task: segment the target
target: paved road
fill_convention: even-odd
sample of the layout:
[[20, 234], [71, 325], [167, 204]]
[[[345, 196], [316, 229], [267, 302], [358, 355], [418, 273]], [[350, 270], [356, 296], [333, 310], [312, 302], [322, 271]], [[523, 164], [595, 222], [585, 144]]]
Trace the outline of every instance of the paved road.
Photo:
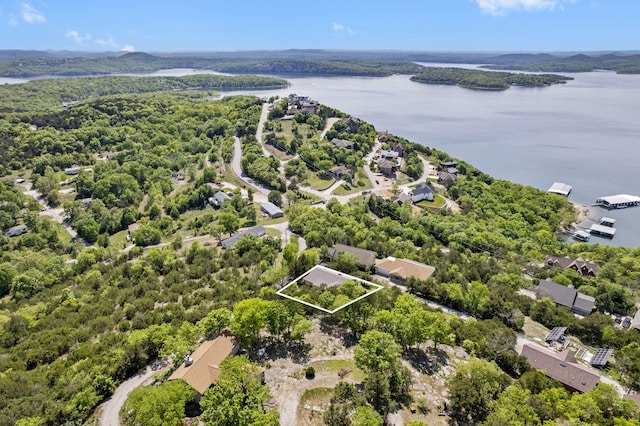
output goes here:
[[263, 153], [265, 157], [270, 157], [271, 153], [267, 150], [264, 144], [263, 135], [264, 124], [267, 118], [271, 104], [265, 102], [262, 106], [262, 110], [256, 132], [256, 137], [261, 146]]
[[102, 426], [120, 426], [120, 420], [119, 413], [129, 394], [136, 388], [142, 385], [150, 383], [154, 375], [169, 368], [167, 361], [156, 361], [142, 370], [138, 374], [123, 382], [115, 391], [111, 398], [103, 404], [99, 425]]
[[242, 154], [242, 147], [240, 139], [234, 136], [234, 152], [231, 164], [233, 173], [247, 186], [252, 188], [255, 190], [267, 196], [271, 189], [266, 188], [252, 180], [247, 176], [243, 172], [241, 164]]

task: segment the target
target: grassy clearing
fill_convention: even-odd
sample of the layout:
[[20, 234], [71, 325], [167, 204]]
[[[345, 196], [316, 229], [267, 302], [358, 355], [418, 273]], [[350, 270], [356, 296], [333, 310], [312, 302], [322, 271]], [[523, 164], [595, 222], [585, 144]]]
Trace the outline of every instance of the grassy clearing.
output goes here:
[[335, 181], [335, 179], [329, 177], [323, 174], [313, 173], [309, 173], [306, 181], [311, 188], [318, 190], [324, 190], [330, 187]]
[[344, 377], [349, 377], [358, 382], [364, 381], [365, 376], [364, 372], [358, 368], [353, 360], [328, 360], [326, 361], [320, 361], [312, 364], [316, 371], [316, 374], [325, 372], [338, 374], [339, 372], [346, 371], [350, 372]]
[[328, 407], [333, 392], [333, 388], [326, 388], [321, 387], [317, 388], [306, 390], [301, 398], [298, 408], [297, 420], [299, 425], [306, 426], [316, 426], [324, 425], [323, 416], [323, 412], [315, 411], [314, 412], [313, 407]]
[[128, 244], [127, 238], [128, 232], [128, 230], [122, 230], [112, 235], [109, 239], [109, 245], [114, 248], [119, 249], [125, 248]]
[[441, 196], [437, 194], [434, 195], [434, 199], [433, 201], [423, 200], [418, 203], [418, 205], [425, 207], [444, 207], [446, 203], [446, 200]]
[[308, 205], [322, 200], [320, 197], [310, 193], [300, 190], [291, 191], [291, 190], [286, 193], [287, 198], [291, 200], [296, 203]]

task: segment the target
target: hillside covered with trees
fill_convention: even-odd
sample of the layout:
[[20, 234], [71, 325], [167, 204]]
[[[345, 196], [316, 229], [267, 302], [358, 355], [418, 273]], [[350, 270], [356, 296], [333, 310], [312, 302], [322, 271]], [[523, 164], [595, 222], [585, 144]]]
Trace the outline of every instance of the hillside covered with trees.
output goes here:
[[551, 74], [528, 74], [516, 73], [494, 72], [456, 68], [438, 68], [432, 67], [426, 69], [419, 74], [411, 77], [412, 81], [428, 84], [451, 85], [455, 85], [466, 88], [478, 90], [505, 90], [512, 86], [535, 87], [543, 87], [555, 84], [561, 84], [574, 78]]
[[[324, 392], [326, 410], [314, 419], [318, 425], [380, 425], [391, 412], [405, 410], [423, 421], [429, 413], [446, 421], [491, 425], [552, 424], [639, 425], [640, 415], [633, 402], [622, 399], [614, 387], [602, 383], [588, 393], [571, 392], [531, 367], [514, 349], [527, 324], [550, 327], [563, 326], [585, 346], [615, 348], [615, 359], [606, 370], [626, 388], [640, 392], [640, 332], [619, 327], [609, 313], [632, 314], [640, 289], [640, 249], [567, 243], [556, 234], [559, 227], [576, 220], [573, 208], [566, 198], [491, 177], [463, 161], [458, 161], [459, 179], [437, 189], [460, 207], [459, 212], [422, 210], [364, 191], [343, 204], [334, 198], [316, 206], [292, 197], [283, 202], [282, 194], [305, 165], [363, 164], [356, 157], [372, 147], [377, 134], [373, 123], [360, 122], [357, 132], [347, 133], [345, 114], [322, 104], [319, 115], [301, 113], [290, 120], [291, 135], [277, 128], [286, 101], [270, 99], [271, 125], [265, 138], [281, 141], [300, 156], [283, 166], [277, 158], [262, 155], [263, 144], [256, 137], [265, 100], [241, 95], [212, 101], [199, 78], [152, 83], [145, 79], [66, 79], [57, 89], [42, 81], [44, 102], [30, 110], [25, 100], [20, 110], [5, 110], [0, 117], [0, 228], [26, 225], [23, 235], [0, 235], [0, 424], [39, 425], [92, 423], [95, 409], [111, 396], [119, 384], [156, 360], [168, 360], [170, 371], [203, 340], [228, 332], [237, 338], [246, 355], [230, 357], [222, 363], [219, 381], [196, 402], [194, 391], [184, 383], [157, 377], [155, 386], [139, 387], [129, 398], [121, 415], [125, 425], [158, 422], [182, 425], [184, 417], [197, 415], [205, 425], [279, 424], [273, 400], [276, 389], [258, 380], [262, 373], [313, 385], [314, 374], [341, 382]], [[409, 279], [403, 289], [385, 282], [383, 289], [329, 317], [278, 296], [275, 291], [320, 262], [368, 281], [379, 279], [349, 256], [330, 257], [328, 249], [339, 243], [374, 251], [377, 257], [404, 258], [436, 267], [430, 279]], [[521, 293], [548, 276], [596, 299], [596, 313], [580, 319], [546, 299], [534, 300]], [[545, 268], [542, 263], [547, 254], [587, 258], [601, 265], [597, 277], [585, 277], [572, 269]], [[454, 160], [444, 152], [397, 138], [407, 145], [410, 158], [435, 164]], [[231, 171], [236, 143], [242, 146], [241, 166], [271, 189], [267, 197]], [[246, 236], [226, 249], [219, 242], [257, 224], [267, 228], [263, 237]], [[274, 220], [263, 214], [257, 198], [280, 202], [286, 217]], [[424, 297], [474, 317], [465, 320], [424, 304]], [[422, 397], [427, 383], [445, 383], [434, 401]], [[39, 93], [31, 83], [15, 87], [14, 99]], [[327, 364], [309, 363], [323, 349], [322, 358], [346, 367], [327, 372]], [[69, 92], [83, 100], [64, 109], [56, 103]], [[353, 138], [353, 150], [332, 145], [327, 138]], [[329, 117], [337, 119], [322, 139], [317, 134]], [[216, 207], [209, 199], [222, 192], [226, 200]], [[164, 88], [191, 84], [187, 92]], [[287, 363], [297, 368], [289, 375], [283, 373]], [[279, 84], [280, 80], [263, 80], [263, 84]]]

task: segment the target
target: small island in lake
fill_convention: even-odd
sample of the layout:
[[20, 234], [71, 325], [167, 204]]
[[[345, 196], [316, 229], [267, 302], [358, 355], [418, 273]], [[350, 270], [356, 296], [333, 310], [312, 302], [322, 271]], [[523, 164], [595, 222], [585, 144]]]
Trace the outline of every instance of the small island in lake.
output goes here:
[[455, 85], [466, 88], [478, 90], [505, 90], [512, 86], [539, 87], [543, 87], [555, 84], [562, 84], [574, 78], [552, 74], [527, 74], [503, 72], [495, 72], [455, 68], [449, 68], [427, 67], [422, 73], [411, 77], [412, 81], [428, 84]]

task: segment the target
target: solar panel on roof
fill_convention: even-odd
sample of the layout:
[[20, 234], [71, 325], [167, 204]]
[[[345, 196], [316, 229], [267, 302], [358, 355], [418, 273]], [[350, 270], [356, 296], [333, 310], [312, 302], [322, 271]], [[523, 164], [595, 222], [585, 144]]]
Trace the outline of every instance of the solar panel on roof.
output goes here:
[[608, 358], [614, 353], [613, 349], [609, 349], [599, 348], [594, 355], [591, 360], [591, 365], [596, 366], [604, 366], [607, 364]]
[[552, 329], [550, 333], [546, 336], [545, 341], [549, 342], [550, 341], [557, 341], [563, 336], [567, 329], [567, 327], [556, 327]]

